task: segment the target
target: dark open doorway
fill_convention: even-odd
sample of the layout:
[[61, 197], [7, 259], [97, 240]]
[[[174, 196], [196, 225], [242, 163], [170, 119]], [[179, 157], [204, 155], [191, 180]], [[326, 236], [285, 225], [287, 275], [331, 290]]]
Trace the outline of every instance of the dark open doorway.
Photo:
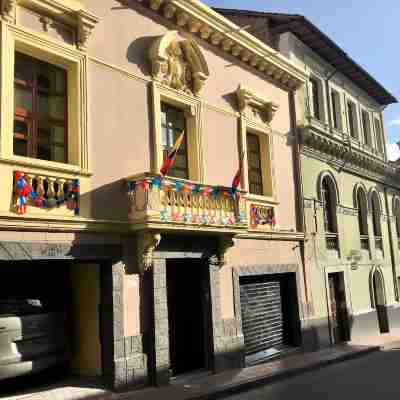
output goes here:
[[208, 322], [207, 317], [211, 314], [206, 312], [207, 306], [206, 299], [207, 283], [204, 265], [200, 260], [186, 259], [173, 259], [167, 261], [167, 281], [168, 303], [169, 335], [170, 357], [170, 366], [173, 376], [207, 368], [207, 360], [206, 355], [208, 347], [208, 339], [207, 330]]
[[341, 343], [350, 340], [348, 316], [346, 298], [344, 277], [342, 271], [337, 273], [332, 273], [328, 274], [329, 291], [330, 299], [330, 322], [332, 341], [334, 343]]

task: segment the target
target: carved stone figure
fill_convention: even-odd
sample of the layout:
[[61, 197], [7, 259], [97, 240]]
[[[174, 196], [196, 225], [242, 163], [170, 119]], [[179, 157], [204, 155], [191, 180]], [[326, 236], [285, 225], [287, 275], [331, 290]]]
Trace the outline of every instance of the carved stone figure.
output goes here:
[[152, 74], [153, 78], [174, 89], [198, 96], [200, 93], [209, 75], [207, 64], [198, 46], [193, 40], [185, 39], [181, 39], [176, 31], [172, 31], [157, 39], [150, 50], [149, 57], [152, 64]]

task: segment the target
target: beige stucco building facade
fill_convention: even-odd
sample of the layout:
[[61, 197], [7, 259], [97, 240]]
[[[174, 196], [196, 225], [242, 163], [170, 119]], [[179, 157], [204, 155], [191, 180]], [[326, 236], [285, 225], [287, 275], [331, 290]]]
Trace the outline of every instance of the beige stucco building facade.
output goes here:
[[384, 131], [383, 112], [386, 106], [397, 101], [389, 92], [339, 48], [334, 42], [303, 16], [221, 9], [217, 10], [240, 25], [258, 27], [255, 33], [260, 39], [276, 48], [308, 75], [307, 83], [295, 95], [296, 124], [300, 158], [301, 180], [298, 190], [302, 198], [305, 239], [304, 260], [308, 299], [308, 310], [305, 319], [303, 341], [312, 348], [348, 341], [363, 342], [366, 338], [386, 333], [397, 334], [399, 326], [399, 294], [398, 290], [399, 230], [398, 202], [399, 190], [398, 170], [388, 160], [386, 150], [387, 139]]
[[[54, 298], [64, 292], [59, 310], [69, 310], [70, 370], [76, 374], [102, 376], [105, 382], [117, 388], [137, 385], [167, 383], [171, 376], [196, 370], [215, 371], [251, 363], [303, 345], [302, 336], [309, 303], [302, 259], [304, 237], [296, 184], [300, 180], [293, 99], [306, 80], [307, 72], [266, 44], [198, 1], [158, 1], [74, 0], [3, 0], [1, 26], [1, 79], [0, 174], [4, 186], [0, 200], [0, 250], [3, 296], [28, 296]], [[174, 165], [165, 178], [158, 172], [181, 132], [185, 135]], [[28, 264], [33, 291], [18, 284]], [[242, 180], [238, 190], [232, 189], [232, 180], [242, 163]]]

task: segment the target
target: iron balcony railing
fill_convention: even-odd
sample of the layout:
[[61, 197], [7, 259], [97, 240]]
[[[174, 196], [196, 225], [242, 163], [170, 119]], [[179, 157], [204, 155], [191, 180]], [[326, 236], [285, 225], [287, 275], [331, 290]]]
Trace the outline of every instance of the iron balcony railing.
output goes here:
[[370, 250], [369, 239], [368, 235], [362, 235], [360, 236], [361, 248], [363, 250]]
[[336, 233], [327, 233], [326, 236], [326, 242], [327, 250], [339, 251], [339, 243], [338, 234]]

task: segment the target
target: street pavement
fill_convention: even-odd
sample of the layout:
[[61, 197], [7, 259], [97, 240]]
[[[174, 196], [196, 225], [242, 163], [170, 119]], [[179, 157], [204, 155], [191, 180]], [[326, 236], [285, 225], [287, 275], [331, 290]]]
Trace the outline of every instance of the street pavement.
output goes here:
[[351, 399], [370, 400], [379, 398], [383, 400], [400, 399], [400, 349], [392, 349], [373, 353], [350, 361], [339, 363], [277, 382], [264, 385], [245, 392], [238, 393], [224, 398], [234, 400], [257, 400], [261, 399], [278, 400], [304, 399], [311, 400], [344, 400]]

